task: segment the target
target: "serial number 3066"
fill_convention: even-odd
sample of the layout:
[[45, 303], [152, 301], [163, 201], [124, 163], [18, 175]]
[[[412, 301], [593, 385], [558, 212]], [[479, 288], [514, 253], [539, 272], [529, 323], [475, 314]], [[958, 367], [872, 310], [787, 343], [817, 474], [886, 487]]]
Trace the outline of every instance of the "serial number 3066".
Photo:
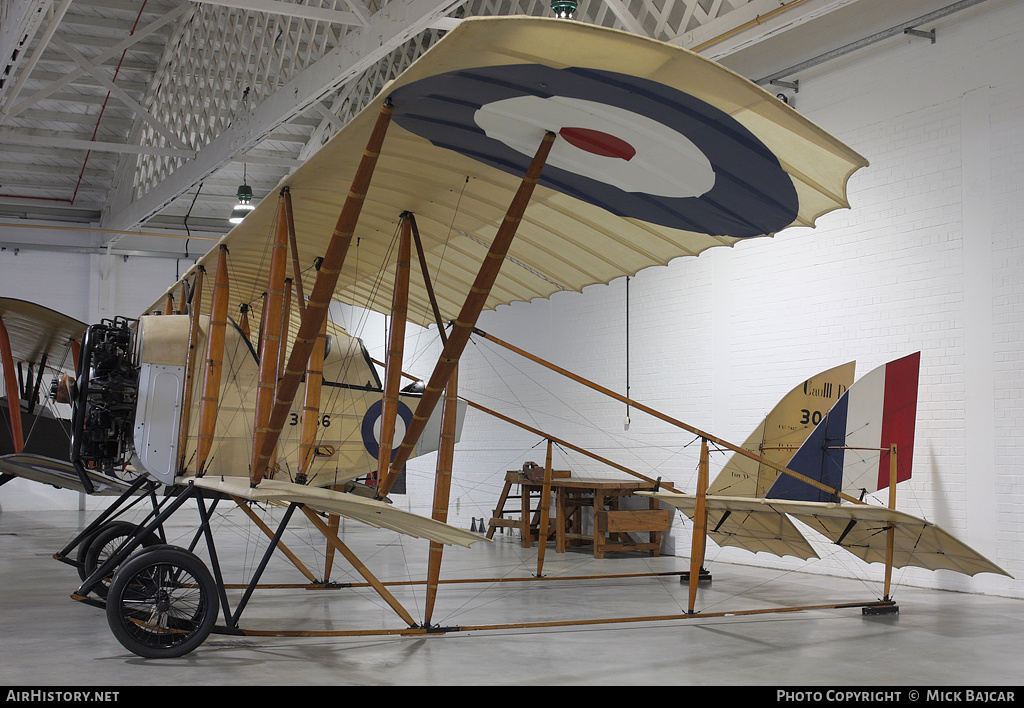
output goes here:
[[[322, 427], [330, 427], [331, 422], [330, 418], [330, 414], [323, 414], [318, 421], [318, 425]], [[296, 413], [290, 413], [289, 425], [294, 426], [298, 425], [300, 421], [300, 416]]]

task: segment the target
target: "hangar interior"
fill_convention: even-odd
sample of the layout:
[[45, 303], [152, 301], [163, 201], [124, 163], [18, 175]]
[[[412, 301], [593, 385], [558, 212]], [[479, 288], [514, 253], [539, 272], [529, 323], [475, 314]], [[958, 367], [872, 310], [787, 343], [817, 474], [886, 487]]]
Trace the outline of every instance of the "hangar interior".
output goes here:
[[[884, 618], [815, 610], [777, 616], [487, 632], [409, 639], [214, 639], [186, 659], [158, 661], [169, 683], [186, 670], [191, 683], [508, 684], [824, 684], [851, 655], [865, 655], [865, 670], [839, 683], [997, 685], [1018, 683], [1024, 567], [1024, 412], [1024, 287], [1015, 219], [1024, 187], [1024, 4], [1016, 0], [582, 0], [570, 21], [600, 25], [678, 45], [707, 57], [768, 90], [869, 160], [849, 181], [848, 208], [828, 213], [814, 225], [683, 258], [608, 283], [483, 312], [479, 328], [587, 379], [732, 441], [742, 441], [783, 394], [818, 371], [856, 360], [858, 376], [901, 356], [921, 352], [913, 478], [899, 488], [899, 508], [940, 525], [1004, 569], [1007, 575], [898, 570], [900, 615]], [[554, 16], [548, 2], [309, 0], [11, 0], [0, 28], [0, 296], [36, 302], [87, 323], [140, 314], [228, 231], [241, 184], [260, 202], [424, 52], [466, 17], [503, 15]], [[128, 655], [109, 634], [102, 614], [67, 599], [78, 579], [51, 554], [104, 506], [102, 500], [16, 478], [0, 487], [3, 684], [120, 684], [140, 681], [148, 663]], [[460, 389], [505, 412], [687, 491], [696, 487], [699, 450], [692, 437], [484, 340], [472, 340], [460, 365]], [[821, 545], [815, 562], [709, 545], [706, 560], [714, 580], [702, 590], [713, 608], [752, 599], [785, 606], [878, 597], [882, 570]], [[585, 616], [676, 614], [686, 592], [677, 577], [494, 587], [491, 596], [454, 587], [448, 596], [454, 625]], [[476, 529], [491, 519], [508, 472], [545, 459], [541, 438], [470, 410], [455, 454], [449, 524]], [[656, 557], [643, 553], [547, 553], [546, 573], [574, 575], [685, 571], [693, 525], [677, 513]], [[509, 527], [488, 544], [445, 552], [453, 574], [534, 568], [538, 556]], [[349, 521], [344, 537], [389, 579], [415, 575], [426, 562], [426, 546], [396, 542]], [[378, 602], [368, 610], [314, 600], [273, 599], [258, 612], [271, 622], [358, 614], [373, 624], [393, 624]], [[387, 317], [336, 305], [331, 314], [378, 359], [385, 358]], [[395, 507], [430, 515], [434, 458], [411, 459]], [[436, 329], [410, 326], [406, 338], [406, 370], [425, 378], [441, 350]], [[619, 473], [559, 445], [552, 465], [582, 477], [616, 477]], [[712, 476], [728, 457], [719, 449], [711, 456]], [[498, 620], [475, 615], [477, 605], [493, 608]], [[729, 658], [747, 658], [741, 674]]]

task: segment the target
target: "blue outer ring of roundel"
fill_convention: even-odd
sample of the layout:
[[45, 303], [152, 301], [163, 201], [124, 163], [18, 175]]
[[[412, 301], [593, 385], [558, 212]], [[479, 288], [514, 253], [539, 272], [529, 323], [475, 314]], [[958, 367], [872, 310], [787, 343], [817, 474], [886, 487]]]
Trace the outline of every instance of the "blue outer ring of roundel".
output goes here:
[[[374, 426], [382, 414], [383, 402], [379, 400], [371, 405], [364, 415], [361, 426], [361, 436], [365, 448], [373, 458], [378, 459], [380, 447], [379, 443], [374, 434]], [[398, 406], [398, 414], [404, 421], [407, 429], [411, 422], [414, 413], [400, 400]], [[393, 461], [397, 452], [398, 448], [394, 447], [391, 454], [391, 460]], [[401, 444], [401, 439], [396, 441]]]
[[795, 187], [774, 154], [753, 134], [724, 111], [681, 91], [646, 79], [601, 70], [574, 68], [557, 69], [533, 63], [469, 69], [435, 75], [395, 89], [390, 95], [395, 107], [392, 121], [438, 146], [451, 149], [521, 178], [532, 158], [486, 135], [474, 122], [474, 113], [485, 104], [514, 97], [532, 95], [544, 98], [556, 95], [604, 103], [644, 115], [687, 137], [709, 160], [716, 175], [714, 188], [699, 197], [662, 197], [625, 190], [548, 164], [539, 183], [621, 216], [704, 234], [744, 238], [774, 233], [792, 224], [799, 210]]

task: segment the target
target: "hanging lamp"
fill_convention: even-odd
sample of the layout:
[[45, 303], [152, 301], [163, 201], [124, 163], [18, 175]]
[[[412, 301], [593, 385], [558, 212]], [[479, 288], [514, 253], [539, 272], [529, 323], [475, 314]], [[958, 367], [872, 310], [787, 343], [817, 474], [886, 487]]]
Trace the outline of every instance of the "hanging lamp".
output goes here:
[[552, 0], [551, 4], [551, 8], [557, 18], [568, 19], [572, 19], [574, 14], [577, 9], [578, 3], [574, 0]]
[[240, 224], [247, 214], [252, 211], [255, 207], [251, 202], [253, 195], [252, 189], [246, 184], [246, 168], [243, 163], [243, 184], [238, 187], [236, 194], [238, 202], [233, 208], [229, 218], [231, 224]]

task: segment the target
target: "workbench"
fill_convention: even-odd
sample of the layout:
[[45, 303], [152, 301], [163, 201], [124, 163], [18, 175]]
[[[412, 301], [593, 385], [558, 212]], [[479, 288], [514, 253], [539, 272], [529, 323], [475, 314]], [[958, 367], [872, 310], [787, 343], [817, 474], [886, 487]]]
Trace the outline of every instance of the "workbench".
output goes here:
[[[654, 555], [660, 554], [661, 536], [671, 525], [673, 511], [660, 509], [657, 499], [647, 498], [647, 509], [620, 509], [620, 501], [638, 491], [653, 491], [657, 485], [643, 480], [573, 477], [569, 471], [553, 471], [550, 485], [549, 510], [548, 539], [553, 533], [556, 553], [564, 553], [568, 547], [592, 544], [595, 558], [602, 558], [609, 551], [649, 551]], [[535, 540], [539, 542], [542, 505], [543, 481], [517, 470], [507, 472], [503, 491], [488, 526], [487, 537], [492, 538], [496, 528], [519, 528], [523, 548], [529, 548]], [[505, 505], [513, 496], [512, 489], [519, 486], [520, 510], [506, 510]], [[585, 508], [593, 510], [592, 531], [584, 533], [583, 515]], [[646, 534], [646, 540], [637, 541], [629, 534]], [[504, 514], [519, 511], [519, 518], [505, 518]], [[552, 506], [556, 515], [550, 517]]]

